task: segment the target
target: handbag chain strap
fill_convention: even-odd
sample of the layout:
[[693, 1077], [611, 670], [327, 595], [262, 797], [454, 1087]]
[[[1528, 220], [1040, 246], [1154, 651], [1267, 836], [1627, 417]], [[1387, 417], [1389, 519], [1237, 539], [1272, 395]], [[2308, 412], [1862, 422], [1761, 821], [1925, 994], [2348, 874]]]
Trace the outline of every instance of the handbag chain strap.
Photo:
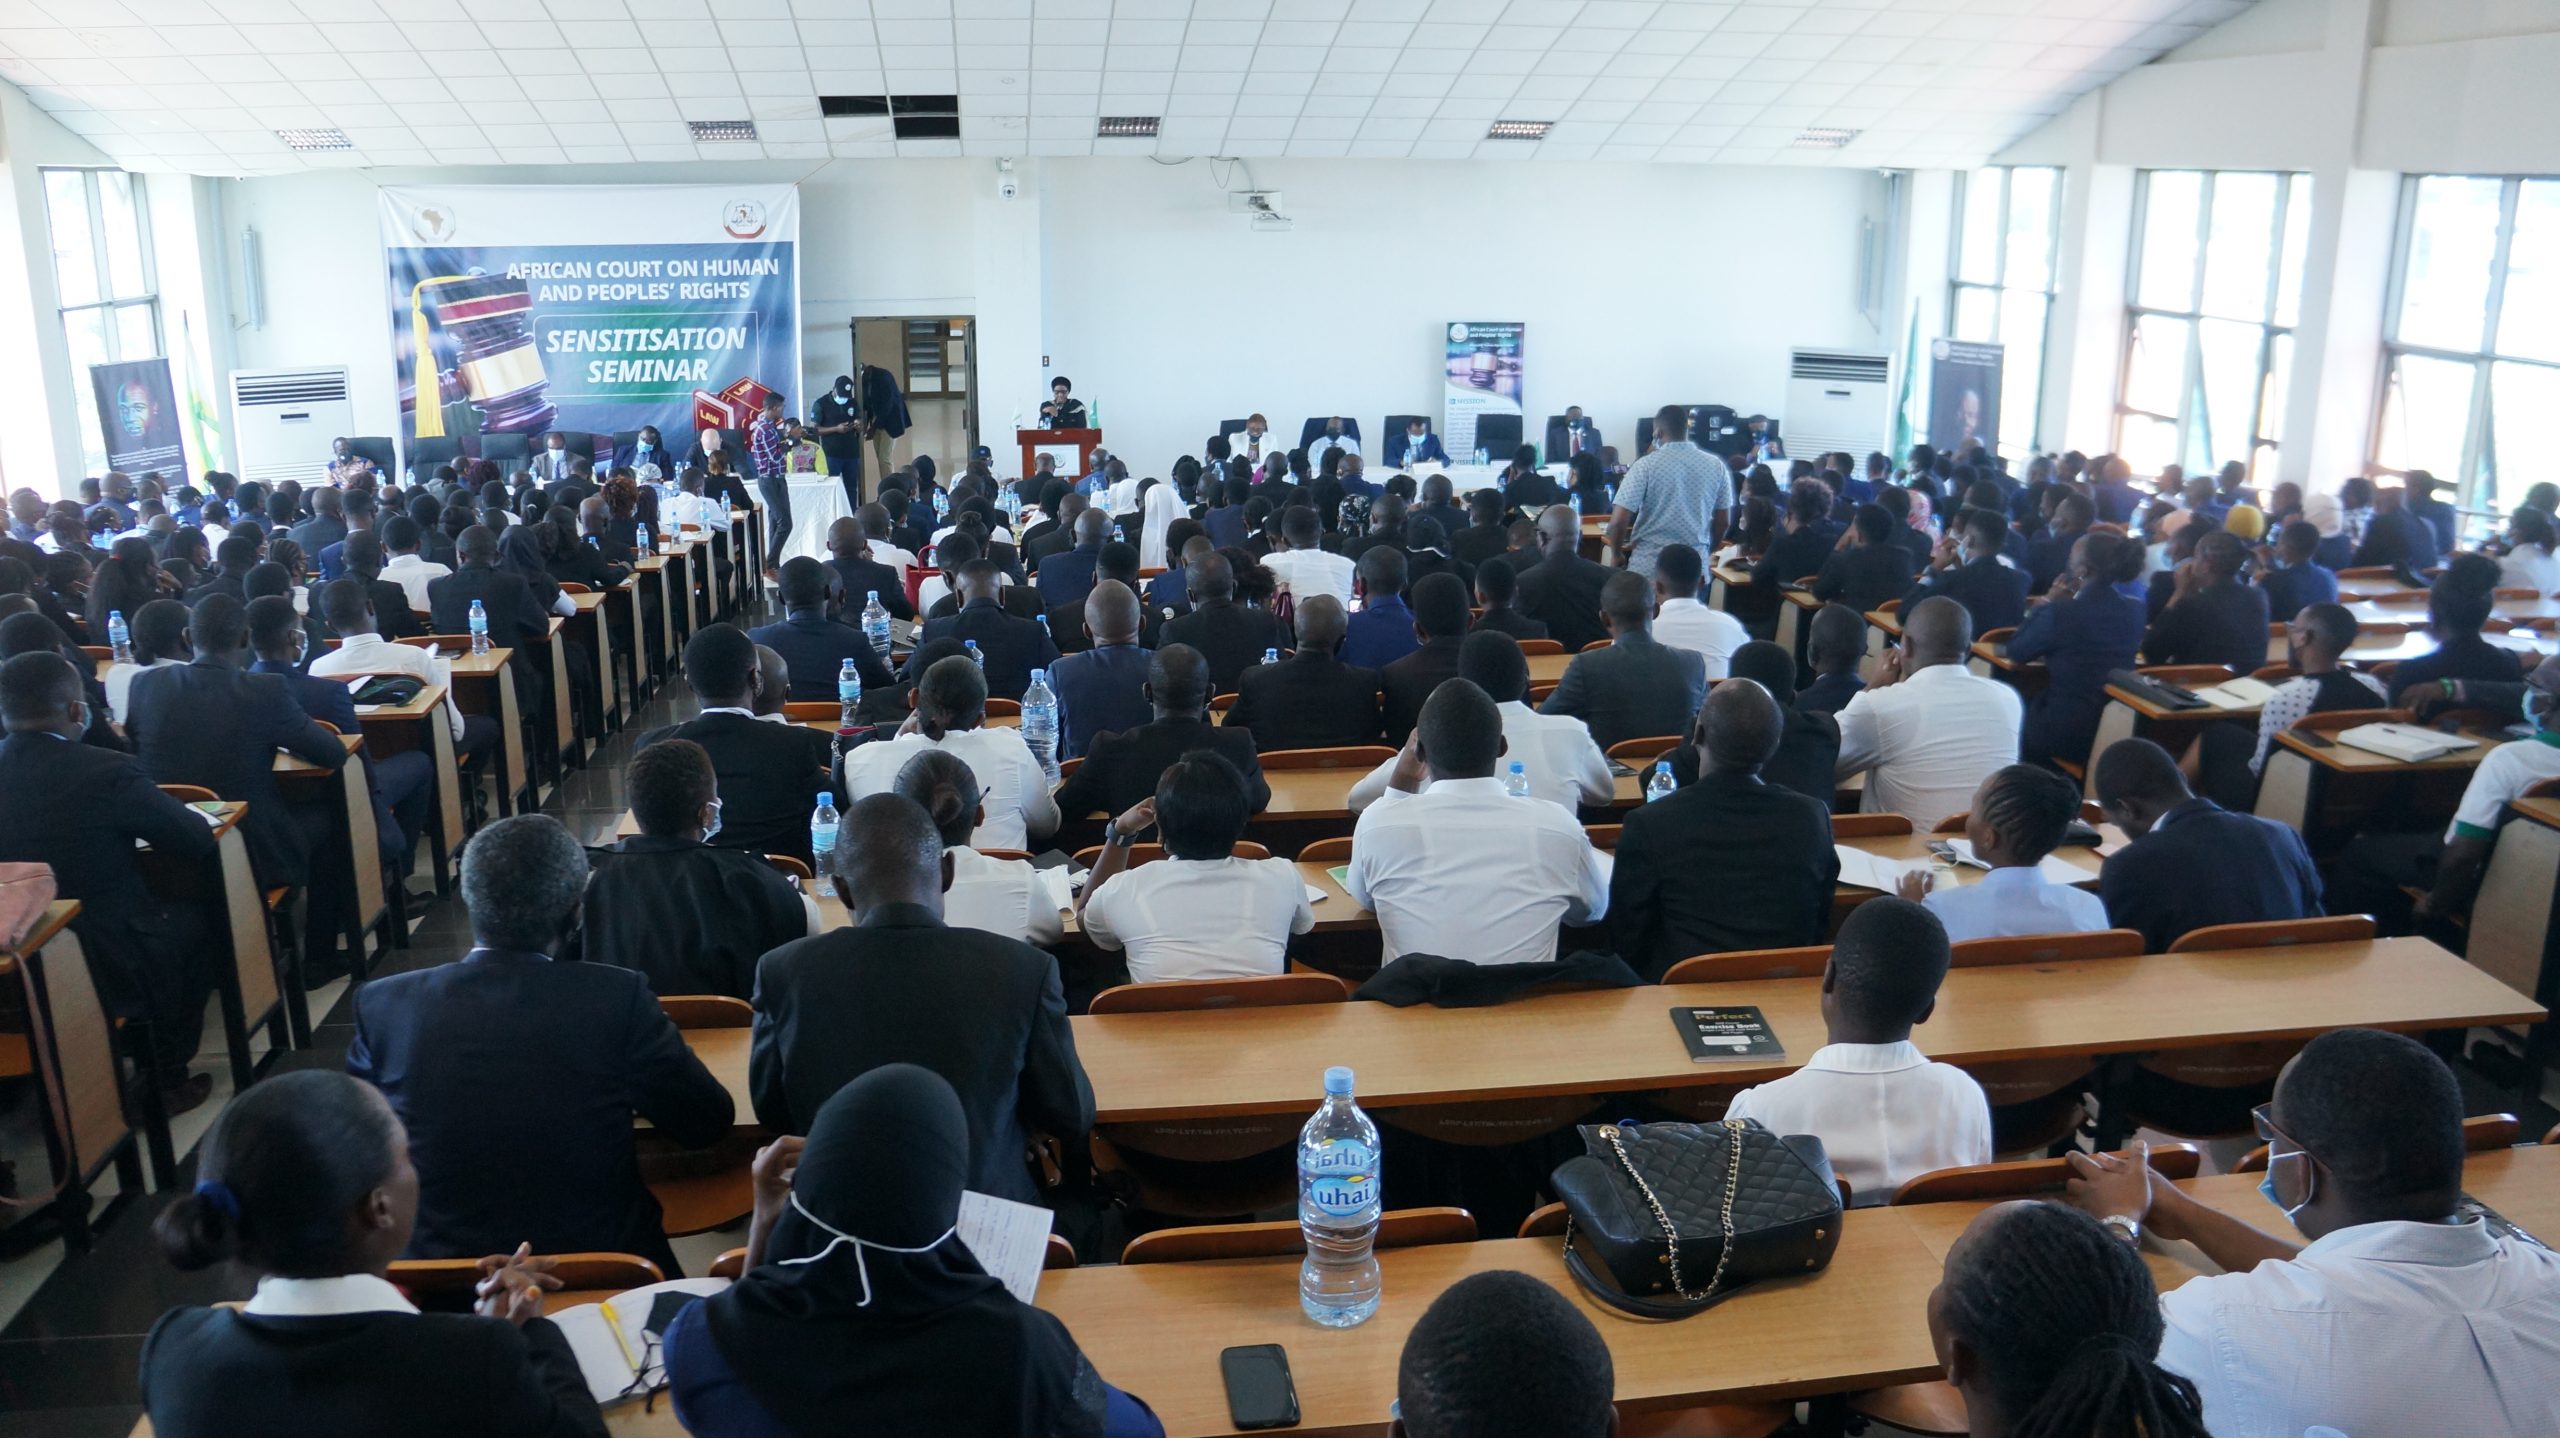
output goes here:
[[1728, 1137], [1728, 1172], [1720, 1207], [1721, 1246], [1716, 1266], [1704, 1293], [1692, 1293], [1686, 1287], [1680, 1267], [1680, 1236], [1668, 1212], [1626, 1152], [1618, 1125], [1603, 1129], [1613, 1151], [1666, 1235], [1669, 1269], [1674, 1292], [1682, 1299], [1699, 1303], [1713, 1296], [1720, 1286], [1734, 1249], [1735, 1226], [1732, 1213], [1737, 1194], [1745, 1121], [1728, 1118], [1720, 1122]]

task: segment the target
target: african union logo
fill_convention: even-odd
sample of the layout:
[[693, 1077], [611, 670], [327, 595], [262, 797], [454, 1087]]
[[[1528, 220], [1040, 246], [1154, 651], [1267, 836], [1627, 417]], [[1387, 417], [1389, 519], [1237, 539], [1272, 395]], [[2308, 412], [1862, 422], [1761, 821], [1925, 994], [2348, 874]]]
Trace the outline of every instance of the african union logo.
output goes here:
[[728, 201], [723, 208], [723, 226], [726, 233], [739, 240], [750, 240], [760, 237], [766, 229], [767, 221], [765, 208], [760, 202], [742, 198]]
[[1951, 347], [1948, 341], [1942, 338], [1933, 341], [1931, 353], [1934, 360], [1945, 361], [1950, 357]]
[[442, 204], [417, 206], [410, 215], [410, 224], [413, 232], [423, 243], [440, 244], [452, 239], [459, 223], [450, 208]]
[[1469, 340], [1469, 328], [1464, 322], [1450, 324], [1449, 331], [1449, 339], [1453, 342], [1463, 343]]

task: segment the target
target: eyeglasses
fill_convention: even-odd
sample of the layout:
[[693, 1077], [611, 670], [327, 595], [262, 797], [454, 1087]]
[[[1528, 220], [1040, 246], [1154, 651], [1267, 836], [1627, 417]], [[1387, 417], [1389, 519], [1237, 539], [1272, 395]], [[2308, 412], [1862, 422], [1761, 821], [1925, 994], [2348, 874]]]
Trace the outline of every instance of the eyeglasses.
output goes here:
[[617, 1395], [617, 1400], [638, 1397], [645, 1397], [644, 1411], [654, 1411], [654, 1396], [667, 1387], [667, 1377], [661, 1364], [659, 1351], [660, 1335], [644, 1330], [642, 1347], [638, 1367], [629, 1385]]
[[2308, 1156], [2308, 1151], [2299, 1142], [2283, 1132], [2273, 1121], [2271, 1115], [2271, 1104], [2262, 1104], [2252, 1108], [2251, 1117], [2256, 1136], [2271, 1146], [2280, 1141], [2292, 1152]]

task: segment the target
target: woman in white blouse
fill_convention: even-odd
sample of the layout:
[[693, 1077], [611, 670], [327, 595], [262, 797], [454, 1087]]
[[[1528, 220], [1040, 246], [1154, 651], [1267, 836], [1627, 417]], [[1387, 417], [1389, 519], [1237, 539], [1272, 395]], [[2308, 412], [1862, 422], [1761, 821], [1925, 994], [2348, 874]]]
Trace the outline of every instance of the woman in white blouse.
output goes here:
[[907, 761], [897, 774], [894, 791], [923, 807], [933, 820], [943, 843], [944, 919], [947, 925], [1001, 934], [1038, 946], [1055, 945], [1063, 940], [1064, 867], [1042, 871], [1025, 860], [992, 857], [969, 846], [985, 813], [977, 778], [966, 762], [946, 751], [928, 748]]
[[[1077, 907], [1083, 932], [1099, 947], [1124, 951], [1132, 982], [1261, 976], [1285, 972], [1288, 938], [1309, 931], [1315, 921], [1307, 889], [1288, 860], [1237, 858], [1232, 853], [1251, 813], [1246, 783], [1233, 765], [1214, 753], [1196, 750], [1168, 767], [1155, 794], [1114, 819], [1107, 828], [1102, 855], [1088, 875]], [[1157, 829], [1166, 857], [1130, 868], [1130, 850], [1150, 827]]]
[[2555, 558], [2555, 550], [2560, 550], [2560, 528], [2555, 528], [2554, 518], [2541, 510], [2529, 507], [2516, 510], [2509, 518], [2506, 550], [2501, 561], [2500, 587], [2530, 587], [2546, 598], [2560, 596], [2560, 558]]
[[914, 712], [892, 740], [861, 745], [846, 752], [842, 769], [849, 799], [892, 791], [903, 768], [918, 754], [940, 750], [961, 759], [974, 774], [984, 805], [973, 836], [990, 847], [1024, 849], [1058, 829], [1059, 815], [1049, 776], [1016, 729], [985, 726], [986, 685], [983, 672], [966, 656], [955, 655], [934, 662], [917, 684], [912, 697]]

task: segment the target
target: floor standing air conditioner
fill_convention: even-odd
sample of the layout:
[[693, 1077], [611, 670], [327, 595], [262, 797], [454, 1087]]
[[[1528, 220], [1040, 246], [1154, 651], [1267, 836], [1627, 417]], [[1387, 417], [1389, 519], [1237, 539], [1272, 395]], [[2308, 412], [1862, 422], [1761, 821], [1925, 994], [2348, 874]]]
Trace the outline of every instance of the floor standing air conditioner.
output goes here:
[[238, 441], [242, 479], [272, 483], [284, 478], [317, 481], [332, 460], [332, 439], [353, 433], [354, 419], [346, 367], [234, 370], [231, 375], [233, 429]]
[[1845, 452], [1862, 461], [1867, 454], [1885, 449], [1892, 426], [1892, 358], [1888, 355], [1797, 348], [1791, 352], [1790, 376], [1784, 420], [1787, 452], [1803, 458], [1834, 451]]

